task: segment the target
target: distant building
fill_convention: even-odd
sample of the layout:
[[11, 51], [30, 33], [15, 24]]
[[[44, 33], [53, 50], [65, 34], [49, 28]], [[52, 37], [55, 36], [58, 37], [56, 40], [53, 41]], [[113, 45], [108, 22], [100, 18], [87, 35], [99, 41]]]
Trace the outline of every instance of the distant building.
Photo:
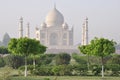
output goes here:
[[[59, 53], [63, 52], [70, 53], [79, 53], [78, 46], [74, 46], [74, 42], [73, 44], [74, 38], [74, 28], [72, 25], [70, 30], [70, 26], [64, 21], [64, 17], [56, 8], [55, 6], [47, 15], [45, 19], [45, 23], [44, 21], [40, 26], [41, 27], [36, 27], [35, 36], [36, 36], [36, 40], [40, 40], [40, 43], [46, 46], [47, 46], [47, 50], [46, 53]], [[85, 44], [87, 44], [87, 42], [85, 40], [88, 40], [88, 35], [86, 34], [89, 34], [85, 32], [89, 30], [88, 29], [85, 25], [84, 30], [85, 35], [82, 35], [84, 39]], [[23, 35], [23, 26], [22, 28], [23, 24], [22, 26], [23, 22], [21, 18], [20, 21], [20, 26], [21, 24], [19, 31], [20, 31], [19, 33], [19, 37], [22, 37]], [[27, 30], [27, 35], [29, 35], [29, 27]], [[87, 23], [87, 18], [86, 21]]]

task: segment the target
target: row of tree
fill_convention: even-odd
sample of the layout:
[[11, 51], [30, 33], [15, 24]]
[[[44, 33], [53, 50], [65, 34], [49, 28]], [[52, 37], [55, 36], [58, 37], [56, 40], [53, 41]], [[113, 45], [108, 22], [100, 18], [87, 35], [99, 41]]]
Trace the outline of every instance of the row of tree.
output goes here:
[[[28, 57], [32, 57], [33, 61], [34, 71], [35, 69], [35, 60], [37, 56], [38, 58], [38, 55], [45, 52], [46, 51], [46, 47], [40, 44], [40, 42], [34, 39], [25, 38], [21, 38], [17, 39], [13, 38], [14, 39], [11, 39], [8, 45], [8, 50], [14, 55], [19, 55], [24, 57], [25, 61], [24, 60], [25, 64], [25, 76], [27, 76], [27, 59]], [[82, 53], [86, 55], [87, 55], [88, 59], [88, 71], [90, 68], [90, 56], [94, 55], [95, 56], [99, 56], [101, 58], [102, 68], [102, 77], [104, 77], [104, 72], [103, 74], [104, 70], [104, 58], [109, 55], [110, 55], [115, 52], [115, 44], [116, 44], [112, 39], [111, 41], [107, 39], [101, 38], [97, 38], [93, 39], [90, 43], [91, 44], [80, 46], [79, 47], [79, 48], [81, 52]], [[69, 56], [65, 54], [59, 54], [59, 55], [56, 59], [56, 64], [57, 62], [56, 66], [57, 65], [69, 64], [70, 59], [71, 61], [71, 57], [69, 54]], [[84, 59], [83, 61], [80, 62], [83, 63], [84, 63]], [[48, 61], [49, 63], [49, 60]]]

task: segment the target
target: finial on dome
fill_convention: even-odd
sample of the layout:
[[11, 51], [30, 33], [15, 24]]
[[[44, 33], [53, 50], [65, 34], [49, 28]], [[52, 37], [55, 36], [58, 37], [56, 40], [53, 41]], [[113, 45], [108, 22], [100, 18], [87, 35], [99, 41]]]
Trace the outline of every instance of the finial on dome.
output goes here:
[[23, 17], [21, 15], [20, 19], [21, 23], [23, 21]]
[[88, 19], [87, 15], [85, 20], [89, 20]]

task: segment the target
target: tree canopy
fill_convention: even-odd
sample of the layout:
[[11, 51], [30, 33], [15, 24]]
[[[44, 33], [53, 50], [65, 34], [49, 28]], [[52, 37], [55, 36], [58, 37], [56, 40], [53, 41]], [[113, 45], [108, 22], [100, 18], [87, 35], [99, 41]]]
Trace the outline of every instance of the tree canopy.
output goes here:
[[115, 52], [115, 42], [112, 40], [110, 40], [102, 38], [98, 39], [100, 38], [94, 38], [93, 41], [92, 39], [90, 44], [92, 49], [91, 48], [91, 53], [96, 56], [104, 57], [110, 55], [110, 54]]
[[115, 52], [115, 42], [113, 40], [109, 40], [104, 38], [94, 38], [93, 41], [92, 39], [90, 44], [92, 49], [91, 51], [92, 55], [98, 56], [101, 57], [102, 69], [102, 77], [104, 77], [104, 57], [105, 57]]
[[90, 53], [92, 55], [101, 57], [102, 69], [102, 77], [104, 77], [104, 72], [103, 74], [104, 68], [104, 60], [103, 62], [104, 58], [105, 57], [115, 52], [115, 44], [116, 44], [113, 40], [109, 40], [104, 38], [98, 38], [96, 37], [92, 40], [91, 41], [89, 45], [84, 45], [86, 46], [79, 47], [80, 51], [85, 54], [89, 54]]
[[46, 47], [44, 45], [40, 44], [40, 42], [34, 39], [27, 38], [23, 38], [15, 39], [17, 38], [12, 38], [9, 43], [8, 48], [8, 49], [12, 54], [17, 55], [24, 55], [28, 56], [29, 55], [33, 55], [39, 53], [44, 53], [46, 51]]
[[8, 49], [12, 54], [17, 55], [21, 55], [25, 56], [25, 78], [27, 75], [27, 56], [34, 55], [42, 53], [46, 51], [46, 47], [40, 44], [40, 42], [34, 39], [32, 39], [25, 37], [26, 38], [21, 38], [17, 39], [15, 38], [11, 39], [8, 45]]
[[91, 46], [89, 45], [83, 45], [78, 47], [81, 53], [88, 55], [91, 55]]

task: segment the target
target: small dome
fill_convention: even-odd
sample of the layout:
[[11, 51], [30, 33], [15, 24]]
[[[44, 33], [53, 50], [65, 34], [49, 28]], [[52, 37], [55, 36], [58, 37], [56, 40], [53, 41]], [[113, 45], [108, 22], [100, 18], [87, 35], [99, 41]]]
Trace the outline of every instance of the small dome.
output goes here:
[[46, 23], [43, 22], [40, 26], [43, 28], [46, 28]]
[[63, 22], [64, 22], [64, 18], [62, 14], [55, 8], [54, 9], [50, 11], [46, 17], [46, 21], [45, 21], [48, 27], [55, 26], [62, 26]]
[[61, 26], [65, 29], [68, 29], [68, 25], [69, 24], [65, 23]]

